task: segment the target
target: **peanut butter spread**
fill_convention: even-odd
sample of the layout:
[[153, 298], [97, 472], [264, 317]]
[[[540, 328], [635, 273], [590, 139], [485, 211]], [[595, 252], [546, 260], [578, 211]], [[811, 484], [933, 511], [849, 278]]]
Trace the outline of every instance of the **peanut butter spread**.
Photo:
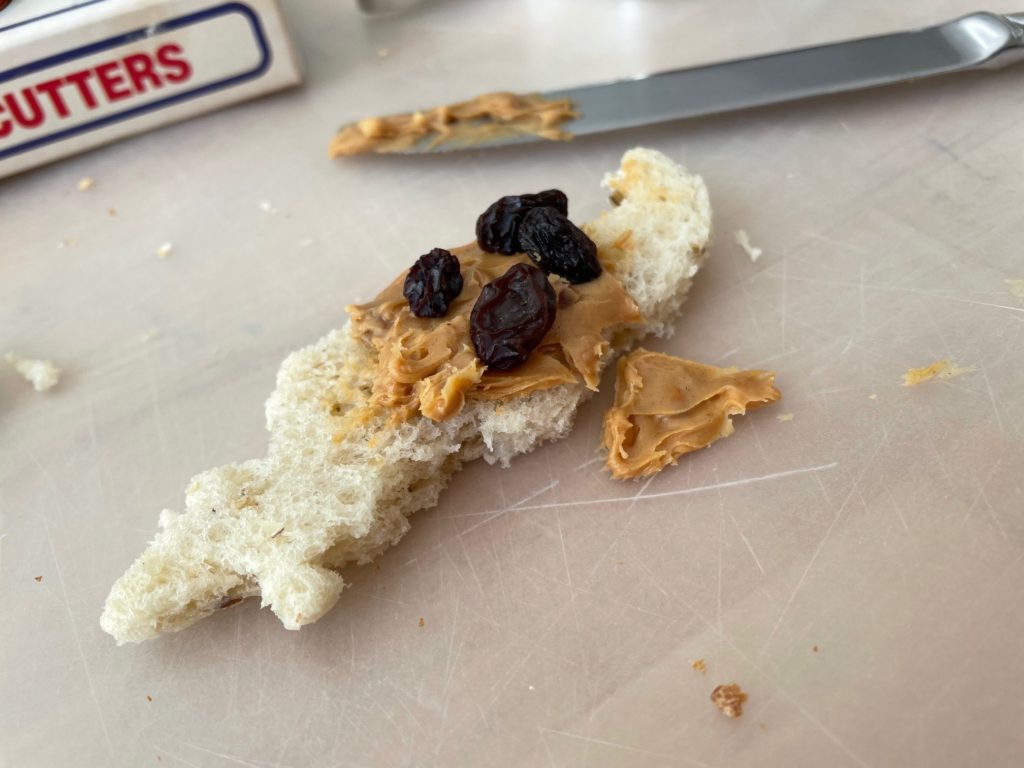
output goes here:
[[781, 394], [773, 387], [774, 373], [766, 371], [740, 371], [736, 369], [723, 369], [640, 349], [619, 360], [614, 404], [604, 417], [603, 442], [608, 452], [607, 465], [614, 477], [622, 479], [653, 475], [682, 455], [706, 446], [734, 432], [730, 416], [777, 400]]
[[432, 137], [430, 148], [443, 144], [466, 146], [506, 137], [527, 134], [551, 140], [570, 140], [572, 135], [558, 127], [563, 123], [579, 116], [570, 99], [552, 100], [533, 94], [499, 93], [484, 94], [467, 101], [419, 112], [363, 119], [343, 127], [330, 143], [329, 154], [333, 158], [370, 152], [386, 153], [409, 150], [424, 138]]
[[475, 243], [450, 250], [460, 261], [464, 287], [443, 318], [419, 318], [413, 315], [403, 294], [404, 274], [400, 275], [371, 302], [349, 307], [352, 334], [374, 348], [378, 357], [368, 408], [390, 410], [394, 421], [405, 421], [418, 413], [439, 422], [459, 413], [468, 397], [491, 400], [508, 398], [579, 381], [596, 391], [603, 357], [609, 352], [611, 336], [618, 330], [641, 323], [640, 311], [606, 264], [599, 278], [574, 286], [554, 276], [550, 277], [558, 301], [555, 323], [524, 364], [505, 371], [489, 371], [477, 358], [469, 334], [470, 313], [484, 285], [505, 273], [515, 263], [529, 261], [527, 255], [507, 256], [485, 253]]

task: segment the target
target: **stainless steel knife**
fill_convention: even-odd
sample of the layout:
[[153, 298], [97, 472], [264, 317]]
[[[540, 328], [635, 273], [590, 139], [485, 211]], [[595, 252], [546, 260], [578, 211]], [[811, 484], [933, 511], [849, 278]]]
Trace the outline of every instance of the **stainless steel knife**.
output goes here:
[[[542, 93], [544, 100], [570, 99], [579, 115], [558, 127], [576, 136], [742, 109], [867, 88], [974, 69], [996, 69], [1024, 60], [1024, 13], [1006, 15], [978, 12], [932, 27], [829, 44], [636, 77], [626, 80]], [[374, 147], [372, 151], [416, 153], [497, 146], [545, 139], [529, 133], [501, 133], [469, 142], [449, 144], [430, 135], [410, 146]]]

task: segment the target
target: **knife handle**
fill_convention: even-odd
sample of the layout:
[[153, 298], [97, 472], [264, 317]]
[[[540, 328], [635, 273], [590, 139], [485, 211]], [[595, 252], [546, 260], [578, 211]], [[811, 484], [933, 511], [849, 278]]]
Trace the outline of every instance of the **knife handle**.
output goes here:
[[994, 70], [1024, 61], [1024, 13], [999, 15], [983, 12], [963, 17], [953, 22], [948, 29], [958, 45], [973, 49], [980, 47], [994, 48], [995, 52], [979, 64], [978, 68]]

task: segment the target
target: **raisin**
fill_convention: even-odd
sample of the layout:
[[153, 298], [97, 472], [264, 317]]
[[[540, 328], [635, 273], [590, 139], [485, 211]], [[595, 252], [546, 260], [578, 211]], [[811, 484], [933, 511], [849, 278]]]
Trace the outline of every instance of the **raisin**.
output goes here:
[[524, 217], [520, 226], [519, 237], [524, 251], [546, 272], [558, 275], [573, 283], [585, 283], [601, 275], [601, 267], [598, 261], [596, 244], [581, 230], [556, 209], [544, 207], [532, 209]]
[[436, 248], [420, 257], [409, 271], [404, 283], [403, 294], [408, 301], [412, 313], [418, 317], [442, 317], [447, 313], [450, 303], [462, 292], [463, 282], [458, 259], [447, 250]]
[[531, 264], [517, 263], [501, 276], [484, 286], [471, 313], [470, 322], [470, 336], [479, 359], [492, 369], [505, 370], [525, 362], [532, 350], [539, 344], [554, 322], [556, 309], [556, 295], [548, 279], [541, 270]]
[[494, 203], [478, 218], [476, 226], [477, 241], [482, 250], [510, 255], [522, 252], [518, 236], [519, 227], [523, 217], [529, 210], [539, 207], [552, 207], [564, 215], [568, 215], [568, 200], [564, 193], [555, 188], [537, 193], [503, 197]]

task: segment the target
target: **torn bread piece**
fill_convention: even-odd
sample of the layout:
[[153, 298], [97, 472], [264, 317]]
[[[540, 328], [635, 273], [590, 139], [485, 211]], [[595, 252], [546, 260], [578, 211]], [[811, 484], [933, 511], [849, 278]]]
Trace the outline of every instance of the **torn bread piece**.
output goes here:
[[[341, 572], [347, 565], [368, 563], [404, 535], [413, 512], [433, 506], [451, 476], [464, 462], [479, 458], [506, 466], [511, 458], [567, 434], [579, 405], [592, 393], [582, 380], [495, 400], [471, 397], [451, 417], [435, 421], [419, 413], [395, 422], [386, 411], [365, 407], [372, 395], [378, 352], [352, 333], [352, 322], [284, 360], [266, 410], [269, 443], [268, 456], [203, 472], [188, 485], [184, 515], [165, 510], [160, 516], [161, 531], [111, 590], [99, 623], [120, 643], [137, 642], [183, 628], [246, 597], [259, 596], [290, 630], [314, 622], [334, 605], [345, 585]], [[604, 330], [611, 347], [601, 366], [646, 332], [667, 335], [701, 262], [710, 233], [711, 210], [704, 182], [656, 151], [635, 148], [625, 154], [620, 169], [603, 181], [620, 204], [584, 227], [606, 265], [636, 303], [645, 323]], [[633, 232], [623, 250], [610, 248], [627, 230]]]
[[734, 368], [724, 369], [649, 351], [640, 348], [619, 360], [613, 407], [605, 414], [602, 440], [607, 453], [607, 466], [616, 480], [652, 476], [684, 454], [700, 449], [733, 432], [731, 417], [779, 399], [781, 393], [773, 387], [774, 373], [767, 371], [741, 371]]

